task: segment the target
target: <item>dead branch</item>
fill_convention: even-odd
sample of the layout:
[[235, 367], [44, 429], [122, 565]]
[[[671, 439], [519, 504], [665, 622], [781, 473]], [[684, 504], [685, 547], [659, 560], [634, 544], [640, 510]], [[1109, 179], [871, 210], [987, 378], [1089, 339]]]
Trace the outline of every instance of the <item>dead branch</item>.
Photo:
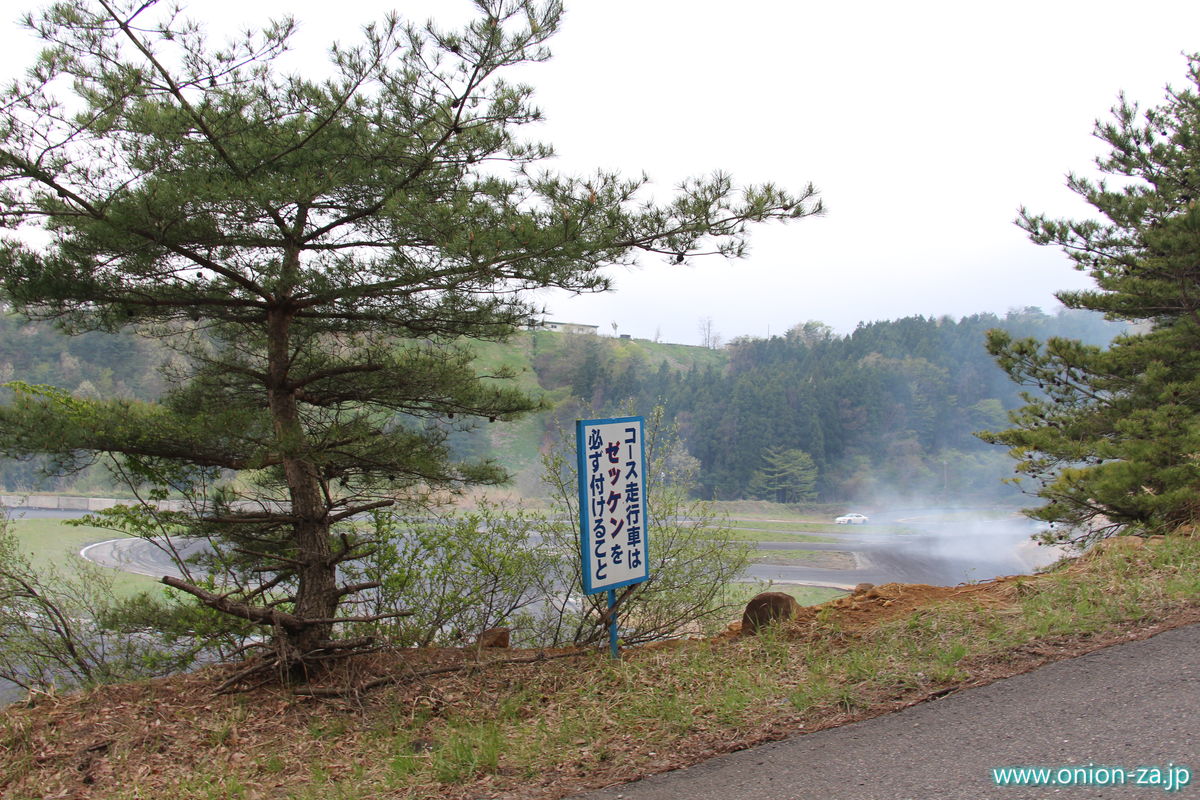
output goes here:
[[318, 652], [322, 650], [352, 650], [363, 647], [374, 645], [376, 641], [376, 637], [372, 636], [361, 636], [351, 639], [329, 640], [324, 641], [319, 648], [312, 652]]
[[238, 647], [230, 653], [228, 655], [228, 660], [232, 660], [238, 656], [252, 649], [270, 649], [270, 645], [260, 641], [252, 641]]
[[218, 695], [223, 694], [245, 678], [259, 671], [269, 669], [274, 666], [274, 659], [269, 659], [262, 662], [252, 664], [238, 671], [233, 675], [224, 681], [214, 690], [214, 694]]
[[274, 608], [254, 606], [212, 593], [172, 576], [164, 576], [159, 580], [165, 584], [197, 597], [206, 605], [219, 611], [256, 623], [273, 625], [292, 633], [300, 632], [313, 623]]
[[291, 573], [281, 572], [266, 582], [261, 584], [245, 596], [246, 601], [265, 594], [289, 577]]
[[650, 580], [631, 585], [625, 588], [612, 607], [602, 610], [600, 616], [600, 622], [602, 626], [606, 626], [610, 624], [611, 615], [619, 611], [624, 602], [638, 589], [647, 585]]
[[254, 551], [238, 547], [232, 548], [232, 550], [237, 553], [253, 557], [259, 557], [272, 559], [293, 565], [298, 567], [305, 566], [304, 562], [281, 555], [270, 553]]
[[337, 593], [339, 597], [365, 590], [379, 587], [383, 585], [381, 581], [367, 581], [355, 584], [348, 584], [340, 588]]
[[305, 622], [317, 624], [330, 623], [361, 622], [370, 622], [385, 619], [415, 615], [415, 611], [399, 611], [374, 615], [364, 616], [321, 618], [305, 619]]
[[351, 517], [357, 514], [376, 509], [391, 506], [395, 504], [395, 500], [382, 500], [350, 507], [343, 511], [328, 517], [329, 524], [332, 524]]
[[273, 528], [297, 522], [299, 518], [290, 514], [266, 512], [260, 512], [256, 513], [246, 512], [247, 513], [224, 516], [210, 515], [198, 517], [201, 522], [219, 524], [256, 524], [269, 528]]
[[[365, 558], [377, 552], [378, 547], [371, 547], [365, 550], [345, 550], [331, 560], [335, 564], [339, 564], [345, 561]], [[361, 546], [361, 543], [355, 543], [354, 548]]]

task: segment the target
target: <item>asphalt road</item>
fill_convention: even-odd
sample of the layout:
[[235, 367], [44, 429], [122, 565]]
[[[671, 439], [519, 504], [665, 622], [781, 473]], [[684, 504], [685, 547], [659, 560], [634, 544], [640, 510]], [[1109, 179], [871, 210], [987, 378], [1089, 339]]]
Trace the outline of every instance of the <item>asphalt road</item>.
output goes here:
[[833, 550], [852, 553], [858, 563], [855, 569], [829, 569], [799, 565], [782, 566], [762, 564], [753, 565], [748, 572], [753, 577], [783, 583], [812, 583], [850, 588], [861, 582], [880, 584], [891, 582], [920, 583], [950, 586], [965, 582], [988, 580], [998, 576], [1028, 573], [1057, 559], [1060, 553], [1051, 548], [1040, 547], [1030, 541], [1032, 530], [1029, 526], [1007, 524], [973, 532], [969, 537], [957, 538], [952, 525], [927, 525], [918, 534], [873, 534], [862, 532], [830, 534], [837, 543], [779, 542], [759, 542], [758, 548], [772, 550]]
[[[872, 525], [847, 526], [835, 533], [821, 534], [835, 542], [758, 542], [758, 548], [772, 550], [837, 550], [851, 553], [858, 564], [854, 569], [826, 569], [799, 564], [787, 566], [756, 564], [748, 570], [752, 577], [783, 583], [809, 583], [850, 588], [863, 581], [878, 584], [896, 582], [947, 585], [987, 580], [998, 576], [1029, 573], [1056, 560], [1061, 553], [1053, 548], [1040, 547], [1030, 540], [1038, 526], [1017, 515], [998, 517], [932, 510], [927, 512], [872, 516]], [[872, 532], [876, 522], [891, 525], [900, 525], [917, 532], [905, 534]]]
[[[167, 575], [183, 578], [183, 574], [166, 550], [142, 539], [130, 538], [122, 538], [102, 541], [83, 548], [79, 553], [82, 557], [97, 564], [127, 572], [145, 575], [157, 578]], [[181, 540], [174, 543], [177, 549], [185, 555], [199, 549], [198, 542]]]
[[84, 516], [87, 512], [75, 510], [46, 509], [36, 508], [19, 508], [3, 507], [3, 511], [13, 520], [26, 519], [52, 518], [57, 519], [76, 518]]
[[[1047, 798], [1107, 799], [1200, 798], [1200, 664], [1200, 625], [1165, 632], [1146, 640], [1119, 645], [867, 721], [801, 736], [713, 759], [691, 768], [667, 773], [637, 782], [577, 796], [575, 800], [966, 800], [1043, 800]], [[992, 769], [1013, 766], [1050, 768], [1052, 775], [1067, 765], [1078, 769], [1062, 777], [1091, 785], [997, 786]], [[1125, 775], [1122, 786], [1101, 767], [1119, 767]], [[1190, 784], [1170, 790], [1187, 772]]]

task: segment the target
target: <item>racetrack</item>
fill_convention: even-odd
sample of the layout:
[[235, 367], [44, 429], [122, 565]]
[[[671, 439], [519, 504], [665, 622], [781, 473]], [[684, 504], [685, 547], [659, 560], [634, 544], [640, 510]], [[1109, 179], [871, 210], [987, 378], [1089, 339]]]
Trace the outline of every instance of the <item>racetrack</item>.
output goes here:
[[[86, 546], [80, 552], [81, 557], [99, 565], [117, 569], [127, 572], [159, 578], [169, 575], [180, 578], [185, 577], [172, 558], [166, 545], [160, 546], [142, 539], [126, 537], [106, 540]], [[183, 555], [198, 549], [194, 543], [177, 541], [173, 543]]]
[[858, 565], [855, 569], [841, 570], [804, 566], [753, 565], [749, 571], [752, 577], [783, 583], [809, 583], [846, 588], [865, 582], [878, 584], [894, 582], [948, 585], [987, 580], [998, 576], [1029, 573], [1062, 557], [1060, 549], [1037, 546], [1030, 538], [1035, 531], [1026, 520], [1010, 519], [970, 523], [909, 520], [905, 523], [921, 531], [913, 534], [873, 534], [859, 527], [852, 532], [828, 534], [837, 542], [758, 542], [759, 549], [782, 550], [832, 550], [852, 553]]
[[[1039, 548], [1029, 540], [1034, 530], [1028, 521], [1017, 517], [993, 519], [963, 518], [960, 511], [949, 521], [935, 513], [924, 512], [894, 517], [886, 521], [900, 523], [919, 532], [910, 534], [872, 533], [868, 525], [825, 535], [835, 542], [757, 542], [759, 550], [831, 550], [852, 553], [858, 566], [853, 569], [832, 569], [803, 565], [751, 564], [746, 577], [778, 583], [805, 584], [847, 588], [866, 582], [878, 584], [896, 582], [947, 585], [986, 580], [1003, 575], [1028, 573], [1057, 559], [1060, 554], [1053, 548]], [[81, 555], [97, 564], [155, 577], [167, 575], [182, 577], [166, 549], [144, 540], [123, 538], [103, 541], [83, 549]], [[796, 533], [804, 532], [799, 522]], [[189, 546], [176, 544], [187, 551]]]

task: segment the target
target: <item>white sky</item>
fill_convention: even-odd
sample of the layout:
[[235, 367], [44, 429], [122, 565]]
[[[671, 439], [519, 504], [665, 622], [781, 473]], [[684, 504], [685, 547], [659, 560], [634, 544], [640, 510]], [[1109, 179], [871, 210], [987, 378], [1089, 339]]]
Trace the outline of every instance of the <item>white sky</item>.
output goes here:
[[[585, 174], [599, 167], [636, 175], [645, 170], [664, 193], [685, 177], [726, 169], [741, 183], [771, 181], [794, 190], [815, 182], [829, 209], [825, 217], [755, 230], [748, 258], [729, 262], [714, 256], [680, 268], [647, 256], [641, 268], [616, 272], [617, 292], [594, 297], [545, 297], [551, 319], [601, 325], [601, 330], [672, 342], [699, 343], [701, 318], [709, 318], [723, 337], [774, 335], [811, 318], [848, 333], [860, 322], [918, 314], [954, 316], [1033, 305], [1054, 309], [1053, 291], [1089, 285], [1057, 250], [1035, 247], [1012, 222], [1018, 207], [1076, 217], [1088, 211], [1063, 185], [1067, 170], [1086, 172], [1101, 148], [1090, 132], [1122, 92], [1148, 106], [1160, 103], [1166, 83], [1185, 84], [1185, 51], [1200, 50], [1200, 4], [1192, 0], [1143, 0], [1137, 5], [1099, 0], [1012, 0], [1006, 3], [931, 2], [784, 2], [780, 0], [568, 0], [564, 25], [551, 44], [556, 57], [523, 73], [549, 121], [529, 133], [556, 146], [559, 171]], [[471, 13], [468, 0], [347, 0], [311, 2], [191, 0], [189, 15], [223, 24], [249, 25], [288, 12], [303, 23], [296, 47], [305, 57], [320, 61], [330, 40], [355, 41], [359, 25], [396, 6], [404, 17], [454, 22]], [[12, 23], [0, 28], [0, 76], [13, 76], [26, 65], [37, 44]]]

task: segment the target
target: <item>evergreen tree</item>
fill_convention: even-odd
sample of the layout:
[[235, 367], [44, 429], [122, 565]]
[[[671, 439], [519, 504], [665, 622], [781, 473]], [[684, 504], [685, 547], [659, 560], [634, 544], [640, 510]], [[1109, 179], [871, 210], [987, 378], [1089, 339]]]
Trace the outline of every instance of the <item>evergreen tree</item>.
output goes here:
[[[277, 65], [295, 25], [289, 18], [220, 47], [208, 44], [201, 27], [138, 0], [67, 0], [26, 21], [48, 44], [26, 78], [8, 87], [0, 114], [0, 224], [14, 232], [0, 246], [0, 281], [14, 306], [31, 317], [57, 319], [69, 332], [136, 327], [175, 347], [172, 388], [157, 402], [83, 398], [26, 385], [0, 414], [0, 441], [6, 454], [55, 453], [67, 468], [81, 455], [107, 453], [154, 498], [173, 488], [194, 499], [194, 511], [167, 517], [170, 531], [209, 535], [222, 553], [255, 582], [214, 592], [189, 580], [170, 583], [219, 611], [271, 627], [289, 663], [352, 644], [334, 633], [345, 599], [372, 586], [339, 584], [338, 565], [370, 551], [349, 520], [432, 490], [503, 479], [495, 465], [451, 461], [439, 419], [511, 419], [538, 404], [494, 375], [477, 376], [461, 337], [500, 340], [532, 317], [525, 290], [551, 286], [584, 293], [608, 288], [602, 266], [634, 263], [639, 252], [661, 253], [676, 263], [705, 252], [741, 256], [749, 222], [803, 217], [821, 210], [811, 187], [796, 195], [768, 185], [738, 191], [724, 174], [685, 183], [677, 199], [659, 206], [641, 198], [643, 182], [607, 173], [565, 179], [534, 169], [552, 151], [517, 134], [539, 118], [528, 87], [501, 79], [505, 69], [544, 59], [562, 10], [555, 0], [476, 0], [480, 17], [459, 32], [404, 24], [394, 17], [366, 28], [361, 46], [331, 48], [332, 77], [321, 82], [281, 72]], [[44, 247], [21, 243], [23, 226], [52, 231]], [[127, 518], [134, 529], [160, 514], [149, 504]]]
[[1096, 133], [1111, 148], [1096, 164], [1117, 181], [1094, 181], [1072, 175], [1068, 185], [1099, 213], [1100, 219], [1055, 220], [1022, 211], [1020, 221], [1036, 243], [1062, 246], [1079, 269], [1089, 271], [1098, 288], [1058, 295], [1068, 307], [1100, 311], [1112, 318], [1142, 323], [1141, 331], [1122, 334], [1108, 349], [1055, 337], [1042, 344], [996, 331], [987, 346], [1014, 381], [1036, 390], [1024, 395], [1026, 404], [1012, 415], [1013, 429], [982, 434], [986, 440], [1008, 444], [1022, 474], [1037, 480], [1036, 494], [1047, 502], [1032, 512], [1037, 518], [1066, 524], [1062, 538], [1104, 535], [1134, 523], [1142, 530], [1166, 530], [1195, 519], [1200, 501], [1200, 255], [1200, 56], [1191, 56], [1188, 88], [1168, 91], [1165, 104], [1143, 112], [1122, 97], [1110, 121], [1097, 124]]
[[748, 492], [755, 497], [782, 503], [796, 503], [815, 499], [818, 474], [817, 467], [809, 453], [796, 449], [771, 448], [763, 454], [764, 466], [754, 473], [749, 483]]

